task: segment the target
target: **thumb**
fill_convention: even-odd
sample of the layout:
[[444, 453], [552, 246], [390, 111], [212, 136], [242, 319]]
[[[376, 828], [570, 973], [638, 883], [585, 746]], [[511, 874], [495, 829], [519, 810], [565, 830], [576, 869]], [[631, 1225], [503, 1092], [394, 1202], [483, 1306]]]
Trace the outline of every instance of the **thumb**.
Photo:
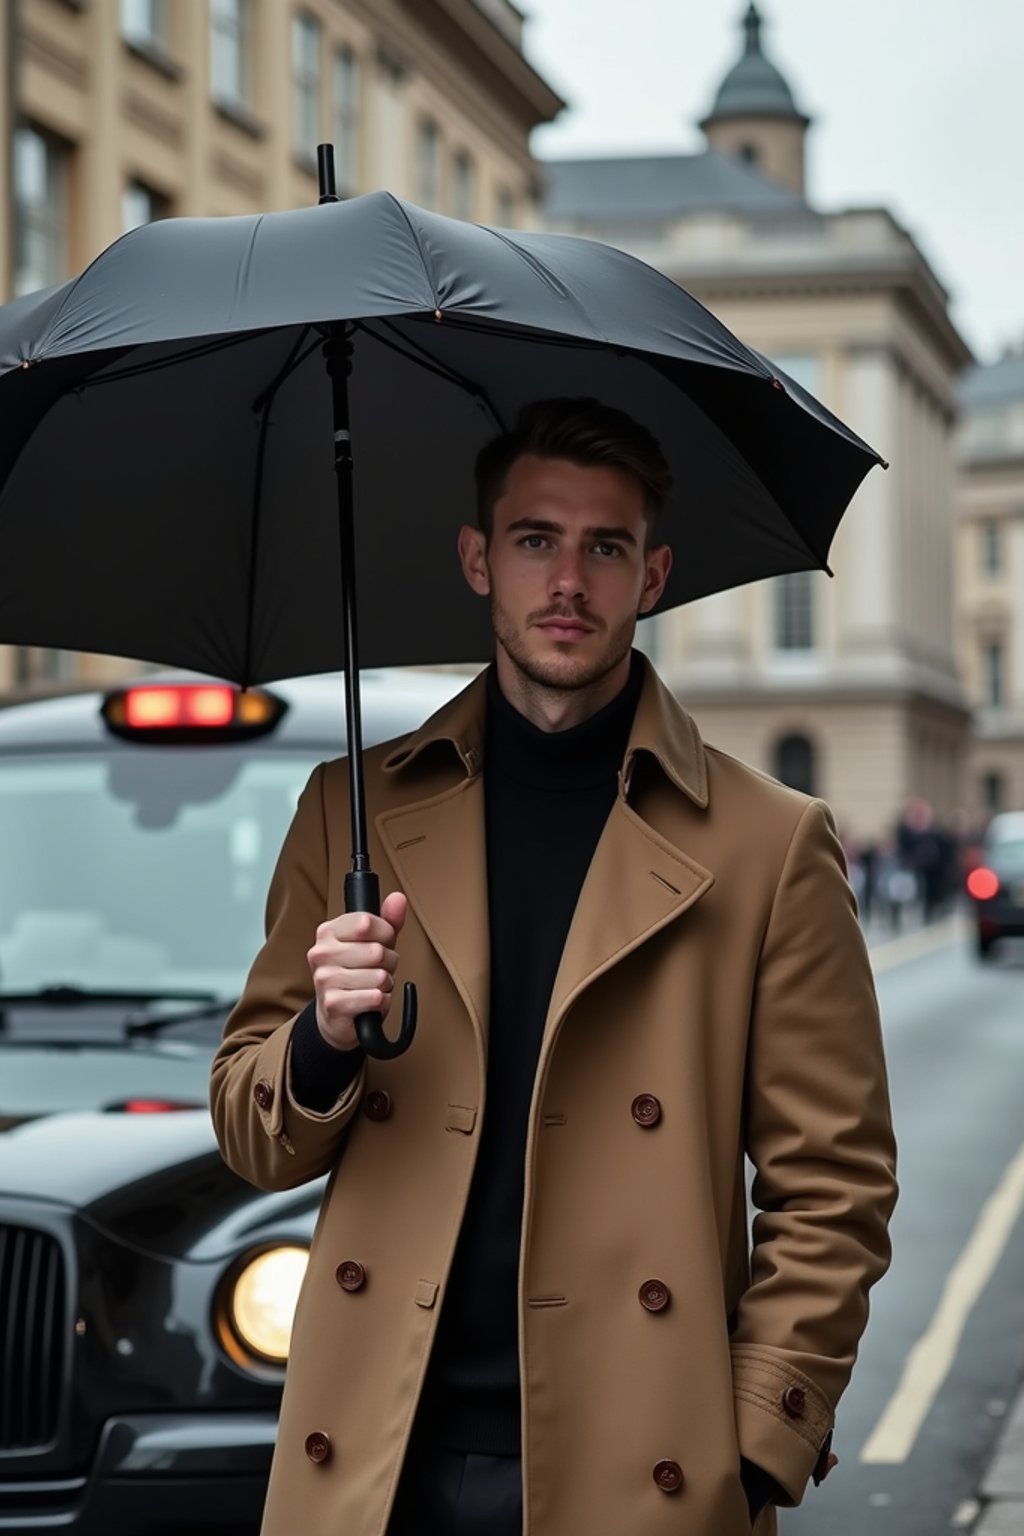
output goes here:
[[397, 891], [388, 894], [381, 905], [380, 914], [385, 921], [391, 924], [397, 935], [405, 924], [408, 908], [408, 900], [404, 893]]

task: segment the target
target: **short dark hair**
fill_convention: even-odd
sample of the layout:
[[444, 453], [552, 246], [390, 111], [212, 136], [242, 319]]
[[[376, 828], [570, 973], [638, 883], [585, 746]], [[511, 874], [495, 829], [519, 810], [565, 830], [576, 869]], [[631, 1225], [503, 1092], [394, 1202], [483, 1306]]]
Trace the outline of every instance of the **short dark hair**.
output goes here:
[[502, 494], [510, 467], [523, 453], [568, 460], [583, 467], [602, 466], [618, 468], [636, 477], [643, 490], [650, 538], [672, 487], [672, 475], [659, 443], [652, 433], [625, 412], [590, 397], [546, 399], [525, 405], [513, 430], [494, 439], [479, 452], [475, 467], [478, 525], [488, 539], [492, 535], [494, 506]]

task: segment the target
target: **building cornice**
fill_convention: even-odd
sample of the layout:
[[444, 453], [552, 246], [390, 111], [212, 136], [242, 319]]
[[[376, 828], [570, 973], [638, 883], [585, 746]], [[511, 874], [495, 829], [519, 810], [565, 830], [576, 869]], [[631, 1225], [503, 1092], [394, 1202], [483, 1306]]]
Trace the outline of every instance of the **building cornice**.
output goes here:
[[443, 47], [458, 47], [473, 54], [476, 65], [488, 71], [489, 86], [504, 97], [515, 114], [531, 128], [551, 121], [568, 105], [547, 83], [498, 25], [471, 0], [399, 0], [399, 4], [414, 17], [416, 24], [437, 33]]
[[794, 712], [833, 708], [845, 708], [851, 705], [872, 706], [897, 706], [918, 705], [943, 715], [955, 723], [970, 722], [973, 713], [966, 701], [945, 697], [908, 685], [889, 686], [860, 684], [837, 687], [833, 683], [797, 688], [780, 686], [771, 688], [737, 687], [728, 689], [700, 688], [687, 682], [684, 668], [681, 676], [668, 679], [673, 691], [686, 707], [698, 713], [701, 708], [732, 709], [771, 709], [776, 715], [787, 710]]
[[839, 261], [769, 271], [752, 263], [729, 270], [721, 264], [702, 266], [668, 262], [663, 270], [706, 304], [717, 299], [832, 298], [853, 295], [892, 294], [931, 339], [953, 373], [974, 361], [972, 352], [953, 324], [938, 297], [927, 289], [914, 269], [884, 257], [878, 260], [862, 259], [855, 264]]

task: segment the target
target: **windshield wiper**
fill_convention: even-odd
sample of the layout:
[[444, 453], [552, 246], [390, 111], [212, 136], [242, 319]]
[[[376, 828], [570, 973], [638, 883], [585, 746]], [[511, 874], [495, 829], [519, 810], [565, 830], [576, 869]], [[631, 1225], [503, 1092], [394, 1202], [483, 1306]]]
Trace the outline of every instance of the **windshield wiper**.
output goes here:
[[176, 1013], [128, 1020], [125, 1025], [125, 1034], [130, 1037], [143, 1037], [157, 1034], [167, 1028], [212, 1017], [222, 1012], [226, 1015], [235, 1005], [235, 999], [228, 999], [211, 996], [205, 1004], [196, 1008]]
[[207, 989], [180, 988], [140, 989], [92, 988], [66, 984], [49, 984], [33, 990], [21, 991], [0, 991], [0, 1006], [87, 1006], [93, 1004], [144, 1004], [178, 1000], [211, 1003], [218, 1002], [217, 994]]

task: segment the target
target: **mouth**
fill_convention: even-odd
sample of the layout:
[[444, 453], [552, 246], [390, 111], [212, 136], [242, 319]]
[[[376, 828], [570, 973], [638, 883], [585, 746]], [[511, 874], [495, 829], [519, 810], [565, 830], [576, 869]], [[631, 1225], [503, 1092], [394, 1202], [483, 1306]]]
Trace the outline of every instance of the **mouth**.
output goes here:
[[591, 633], [593, 629], [581, 621], [567, 618], [553, 618], [542, 622], [536, 626], [554, 640], [565, 641], [578, 640]]

